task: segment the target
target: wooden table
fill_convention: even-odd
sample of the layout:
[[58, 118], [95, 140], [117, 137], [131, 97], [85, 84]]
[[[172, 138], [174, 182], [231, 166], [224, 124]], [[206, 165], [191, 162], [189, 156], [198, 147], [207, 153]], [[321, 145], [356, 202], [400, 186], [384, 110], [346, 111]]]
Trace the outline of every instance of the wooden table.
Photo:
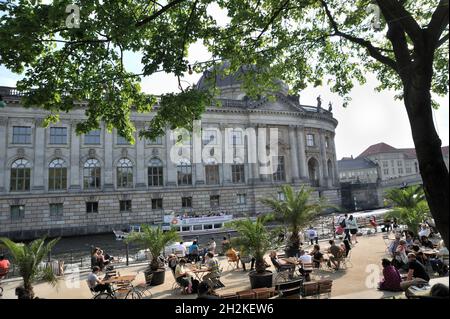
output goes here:
[[188, 270], [190, 271], [189, 272], [193, 273], [201, 283], [202, 279], [203, 281], [203, 277], [205, 274], [211, 272], [206, 268], [192, 268]]
[[102, 281], [105, 284], [113, 284], [123, 282], [131, 282], [135, 280], [136, 276], [137, 275], [126, 275], [122, 276], [115, 276]]
[[[293, 257], [288, 257], [290, 258], [280, 258], [280, 260], [284, 261], [288, 264], [295, 265], [299, 265], [300, 263], [297, 259]], [[282, 265], [284, 264], [279, 264]]]
[[434, 249], [430, 249], [428, 248], [426, 249], [421, 249], [421, 253], [422, 251], [424, 255], [431, 256], [437, 255], [439, 252], [439, 250]]

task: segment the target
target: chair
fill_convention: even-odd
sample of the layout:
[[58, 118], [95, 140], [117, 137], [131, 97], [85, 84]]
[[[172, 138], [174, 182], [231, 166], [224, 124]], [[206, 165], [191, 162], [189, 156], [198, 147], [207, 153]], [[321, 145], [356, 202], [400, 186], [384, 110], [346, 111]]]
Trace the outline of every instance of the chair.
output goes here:
[[319, 286], [318, 282], [304, 282], [303, 285], [301, 293], [301, 297], [303, 298], [312, 297], [317, 297], [319, 290]]
[[152, 297], [152, 294], [150, 290], [151, 286], [151, 282], [153, 277], [153, 273], [149, 274], [148, 273], [145, 277], [145, 282], [137, 285], [136, 284], [135, 289], [140, 293], [142, 297]]
[[331, 280], [320, 280], [322, 281], [318, 281], [318, 297], [319, 299], [321, 295], [326, 295], [328, 299], [329, 298], [331, 297], [332, 283], [334, 282]]
[[268, 288], [256, 288], [251, 290], [255, 293], [255, 299], [269, 299], [269, 298], [274, 296], [275, 294], [275, 287], [272, 287]]
[[174, 283], [172, 284], [172, 288], [171, 288], [175, 295], [176, 294], [179, 292], [182, 294], [185, 293], [185, 290], [183, 286], [176, 280], [175, 273], [174, 271], [171, 271], [172, 274], [174, 279]]
[[296, 280], [291, 280], [283, 283], [277, 284], [275, 287], [275, 291], [279, 292], [278, 293], [279, 298], [287, 298], [291, 297], [298, 298], [300, 297], [302, 291], [303, 279], [294, 279]]
[[232, 270], [238, 269], [239, 267], [239, 258], [236, 254], [232, 253], [226, 253], [225, 256], [226, 254], [228, 264], [227, 269], [228, 271], [231, 267]]
[[313, 263], [303, 263], [302, 265], [302, 269], [305, 273], [304, 278], [305, 276], [306, 281], [310, 281], [310, 275], [313, 271], [314, 270]]
[[89, 287], [89, 281], [87, 280], [86, 282], [90, 292], [91, 292], [92, 296], [92, 299], [116, 299], [113, 295], [107, 292], [100, 292], [94, 291], [94, 289]]

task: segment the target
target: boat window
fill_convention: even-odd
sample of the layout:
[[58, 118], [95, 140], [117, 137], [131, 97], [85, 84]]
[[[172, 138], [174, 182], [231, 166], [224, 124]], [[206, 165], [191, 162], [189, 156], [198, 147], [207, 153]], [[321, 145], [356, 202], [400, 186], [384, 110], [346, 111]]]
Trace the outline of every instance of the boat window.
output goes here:
[[183, 226], [182, 229], [182, 231], [190, 231], [190, 226]]
[[222, 228], [222, 224], [220, 223], [218, 224], [214, 224], [214, 228], [217, 229], [218, 228]]
[[205, 225], [202, 227], [206, 230], [207, 229], [212, 229], [213, 228], [211, 224], [207, 225]]
[[197, 231], [202, 230], [202, 225], [194, 225], [193, 228], [193, 230]]
[[176, 230], [174, 231], [180, 231], [180, 227], [179, 226], [176, 226], [172, 228]]

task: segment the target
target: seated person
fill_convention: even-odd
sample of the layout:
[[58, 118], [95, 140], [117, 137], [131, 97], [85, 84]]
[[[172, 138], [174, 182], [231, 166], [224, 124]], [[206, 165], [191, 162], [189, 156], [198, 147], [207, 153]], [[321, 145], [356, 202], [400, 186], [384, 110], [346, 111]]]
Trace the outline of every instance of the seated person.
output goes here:
[[328, 262], [328, 265], [331, 269], [331, 262], [334, 266], [334, 270], [339, 270], [340, 266], [340, 262], [341, 262], [344, 255], [344, 251], [338, 246], [335, 244], [334, 240], [330, 240], [329, 242], [330, 246], [328, 250], [328, 252], [333, 256], [330, 256], [330, 258]]
[[312, 255], [311, 257], [308, 253], [307, 255], [304, 250], [300, 250], [299, 257], [298, 259], [302, 266], [303, 267], [299, 268], [299, 271], [302, 276], [304, 276], [306, 281], [310, 281], [310, 276], [311, 270], [305, 270], [304, 267], [305, 264], [312, 264]]
[[436, 258], [430, 258], [430, 263], [432, 268], [434, 272], [438, 272], [440, 276], [445, 276], [448, 272], [449, 251], [448, 250], [445, 246], [443, 239], [440, 243], [440, 247], [439, 251], [436, 255]]
[[421, 245], [427, 248], [434, 249], [434, 244], [429, 240], [427, 236], [422, 236], [421, 239]]
[[98, 263], [98, 255], [99, 247], [98, 249], [97, 247], [93, 249], [91, 255], [91, 269], [95, 266], [99, 266]]
[[408, 233], [407, 232], [405, 239], [405, 240], [407, 247], [411, 247], [413, 245], [414, 241], [412, 236]]
[[236, 262], [236, 268], [239, 269], [239, 258], [237, 252], [231, 247], [229, 247], [225, 254], [228, 259], [229, 262]]
[[320, 263], [324, 260], [323, 255], [320, 251], [320, 246], [316, 244], [317, 245], [314, 245], [313, 251], [309, 254], [312, 256], [313, 266], [316, 268], [320, 268]]
[[278, 272], [283, 271], [289, 271], [291, 274], [292, 275], [295, 269], [295, 265], [289, 263], [283, 260], [279, 259], [278, 259], [276, 251], [271, 251], [270, 255], [269, 256], [271, 260], [272, 263]]
[[87, 280], [88, 285], [91, 291], [97, 292], [101, 292], [106, 291], [111, 294], [112, 292], [110, 285], [108, 284], [103, 283], [103, 281], [99, 279], [98, 274], [100, 270], [99, 266], [94, 266], [92, 270], [92, 273], [89, 274]]
[[201, 282], [198, 287], [198, 295], [197, 299], [220, 299], [220, 297], [215, 293], [213, 289], [211, 289], [209, 285], [205, 282]]
[[434, 297], [438, 297], [449, 298], [449, 287], [441, 283], [438, 283], [432, 286], [430, 293], [430, 296]]
[[429, 237], [431, 233], [430, 227], [426, 224], [424, 222], [421, 226], [421, 228], [418, 234], [419, 236], [419, 238], [425, 237]]
[[392, 256], [392, 257], [396, 257], [395, 256], [396, 251], [401, 239], [401, 236], [397, 234], [395, 237], [395, 240], [391, 242], [388, 249]]
[[8, 273], [9, 271], [10, 266], [10, 262], [3, 256], [5, 255], [0, 255], [0, 278]]
[[192, 276], [188, 269], [185, 267], [186, 263], [186, 259], [182, 258], [181, 257], [178, 264], [175, 268], [175, 278], [178, 283], [184, 288], [186, 293], [192, 293]]
[[382, 259], [383, 273], [383, 279], [379, 284], [379, 290], [394, 291], [401, 291], [400, 282], [401, 284], [401, 276], [399, 272], [391, 263], [388, 259]]
[[167, 259], [168, 267], [173, 271], [171, 272], [175, 273], [175, 270], [178, 263], [178, 257], [174, 254], [169, 254], [169, 255]]
[[217, 284], [218, 284], [222, 286], [224, 285], [217, 279], [220, 278], [220, 272], [218, 260], [215, 258], [213, 253], [212, 252], [208, 252], [205, 257], [205, 263], [209, 272], [209, 273], [204, 276], [203, 277], [203, 281], [207, 282], [211, 289], [214, 289], [215, 284], [215, 280], [217, 280]]
[[402, 290], [407, 290], [411, 286], [415, 285], [426, 284], [429, 282], [430, 278], [426, 270], [423, 265], [416, 260], [416, 255], [413, 253], [408, 253], [408, 272], [407, 279], [400, 284]]
[[406, 243], [404, 240], [400, 240], [399, 244], [396, 250], [395, 255], [393, 262], [393, 264], [397, 269], [402, 268], [406, 270], [408, 266], [408, 260], [406, 248]]
[[[111, 261], [105, 258], [105, 255], [104, 255], [102, 250], [100, 249], [98, 250], [97, 251], [97, 266], [102, 270], [108, 265], [109, 265]], [[107, 269], [109, 268], [113, 268], [111, 267], [107, 267]]]

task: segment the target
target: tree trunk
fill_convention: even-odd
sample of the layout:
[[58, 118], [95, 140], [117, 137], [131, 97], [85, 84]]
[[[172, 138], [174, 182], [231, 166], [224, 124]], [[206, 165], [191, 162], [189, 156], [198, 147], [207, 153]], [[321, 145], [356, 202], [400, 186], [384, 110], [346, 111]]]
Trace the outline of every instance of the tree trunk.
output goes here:
[[405, 103], [410, 123], [422, 180], [427, 201], [432, 215], [435, 220], [436, 226], [440, 233], [445, 243], [446, 247], [449, 247], [449, 172], [444, 163], [441, 147], [441, 141], [435, 129], [432, 113], [430, 87], [432, 70], [428, 64], [424, 67], [416, 64], [412, 74], [410, 85], [405, 88]]

